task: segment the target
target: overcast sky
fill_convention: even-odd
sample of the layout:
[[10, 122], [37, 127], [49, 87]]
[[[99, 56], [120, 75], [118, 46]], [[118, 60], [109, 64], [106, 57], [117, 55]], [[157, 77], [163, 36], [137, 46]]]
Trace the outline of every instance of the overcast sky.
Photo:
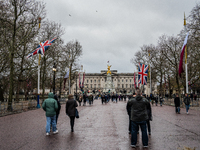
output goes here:
[[136, 71], [136, 67], [130, 61], [134, 56], [135, 53], [145, 44], [155, 44], [156, 46], [159, 37], [164, 34], [171, 36], [172, 35], [177, 35], [183, 28], [183, 23], [184, 11], [188, 17], [193, 7], [200, 1], [196, 0], [40, 0], [46, 3], [47, 17], [50, 20], [61, 24], [65, 30], [65, 33], [62, 38], [64, 39], [65, 43], [77, 39], [83, 47], [83, 54], [80, 59], [80, 63], [86, 71], [86, 73], [100, 73], [101, 70], [107, 70], [107, 60], [112, 65], [111, 70], [116, 70], [120, 73], [131, 73]]

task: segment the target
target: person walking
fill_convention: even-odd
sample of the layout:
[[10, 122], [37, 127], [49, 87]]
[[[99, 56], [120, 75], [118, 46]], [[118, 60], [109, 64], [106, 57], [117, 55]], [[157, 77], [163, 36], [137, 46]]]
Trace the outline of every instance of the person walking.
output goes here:
[[175, 99], [174, 97], [175, 110], [176, 113], [180, 114], [180, 99], [178, 94], [177, 93]]
[[136, 95], [135, 99], [133, 96], [128, 103], [128, 104], [131, 108], [131, 147], [136, 147], [137, 139], [137, 134], [139, 126], [140, 126], [142, 133], [142, 138], [143, 148], [148, 147], [148, 140], [147, 131], [146, 122], [148, 118], [147, 110], [147, 106], [149, 102], [148, 101], [147, 99], [141, 96], [141, 91], [142, 90], [138, 89], [136, 91]]
[[52, 124], [53, 135], [54, 134], [58, 133], [58, 131], [56, 127], [56, 111], [58, 110], [58, 106], [57, 102], [54, 98], [54, 95], [51, 91], [48, 95], [48, 96], [47, 100], [46, 98], [42, 105], [43, 110], [46, 112], [46, 134], [47, 136], [50, 135], [50, 125]]
[[82, 96], [80, 95], [78, 100], [79, 104], [79, 106], [81, 106], [82, 98]]
[[93, 98], [92, 94], [91, 93], [88, 97], [89, 101], [89, 105], [91, 106]]
[[161, 95], [162, 94], [159, 94], [158, 99], [160, 102], [160, 106], [162, 106], [163, 99]]
[[[127, 103], [126, 107], [127, 113], [129, 117], [129, 129], [128, 127], [129, 131], [129, 134], [131, 134], [131, 106], [129, 104], [131, 103]], [[130, 96], [130, 98], [128, 102], [130, 101], [133, 96], [135, 99], [136, 94], [134, 92], [131, 98]]]
[[189, 114], [189, 111], [190, 99], [187, 94], [186, 92], [184, 99], [184, 101], [186, 109], [186, 113]]
[[86, 104], [86, 96], [87, 95], [83, 94], [83, 106], [87, 105]]
[[72, 94], [69, 94], [68, 99], [68, 101], [66, 103], [66, 114], [69, 116], [70, 120], [71, 132], [74, 132], [74, 124], [75, 118], [76, 108], [78, 105], [76, 101], [74, 99]]
[[148, 115], [147, 124], [148, 134], [151, 135], [151, 130], [150, 121], [152, 121], [152, 113], [150, 101], [147, 105], [147, 111]]
[[57, 95], [54, 95], [54, 99], [56, 100], [58, 107], [58, 109], [56, 111], [56, 124], [57, 126], [57, 122], [60, 112], [61, 106], [59, 101], [58, 100], [58, 99]]

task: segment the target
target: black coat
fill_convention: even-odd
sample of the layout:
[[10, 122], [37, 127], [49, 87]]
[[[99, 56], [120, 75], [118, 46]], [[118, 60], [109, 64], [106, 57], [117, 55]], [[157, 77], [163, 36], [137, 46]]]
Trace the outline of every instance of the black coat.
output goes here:
[[147, 110], [147, 106], [149, 103], [147, 99], [137, 95], [135, 98], [132, 98], [129, 100], [127, 106], [128, 104], [131, 108], [131, 119], [132, 121], [136, 121], [141, 122], [139, 121], [144, 121], [148, 120], [149, 116], [148, 118]]
[[180, 107], [180, 98], [179, 97], [175, 97], [174, 100], [175, 107]]
[[76, 101], [73, 99], [69, 99], [66, 103], [66, 114], [71, 117], [71, 116], [75, 116], [75, 110], [77, 106], [78, 106]]
[[152, 122], [152, 117], [151, 104], [149, 102], [147, 105], [147, 108], [148, 120], [151, 120]]

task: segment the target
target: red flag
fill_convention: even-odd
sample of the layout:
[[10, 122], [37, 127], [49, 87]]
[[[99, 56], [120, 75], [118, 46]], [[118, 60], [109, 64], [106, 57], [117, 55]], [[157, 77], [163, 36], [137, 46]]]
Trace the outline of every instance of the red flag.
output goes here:
[[181, 74], [183, 71], [183, 55], [184, 57], [185, 48], [187, 43], [188, 35], [190, 33], [188, 33], [185, 38], [184, 42], [180, 56], [179, 69], [179, 75], [181, 78]]

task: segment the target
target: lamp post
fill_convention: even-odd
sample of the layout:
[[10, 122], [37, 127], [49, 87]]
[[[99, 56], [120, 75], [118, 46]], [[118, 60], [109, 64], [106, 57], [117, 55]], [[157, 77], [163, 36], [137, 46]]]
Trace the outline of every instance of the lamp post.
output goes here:
[[54, 74], [53, 79], [53, 92], [55, 95], [55, 78], [56, 66], [54, 62], [53, 70]]
[[[39, 104], [40, 95], [39, 97], [40, 91], [40, 66], [41, 54], [39, 54], [38, 57], [38, 89], [37, 102], [37, 108], [40, 108], [40, 102]], [[39, 28], [40, 30], [41, 21], [41, 17], [38, 18], [39, 22]]]

